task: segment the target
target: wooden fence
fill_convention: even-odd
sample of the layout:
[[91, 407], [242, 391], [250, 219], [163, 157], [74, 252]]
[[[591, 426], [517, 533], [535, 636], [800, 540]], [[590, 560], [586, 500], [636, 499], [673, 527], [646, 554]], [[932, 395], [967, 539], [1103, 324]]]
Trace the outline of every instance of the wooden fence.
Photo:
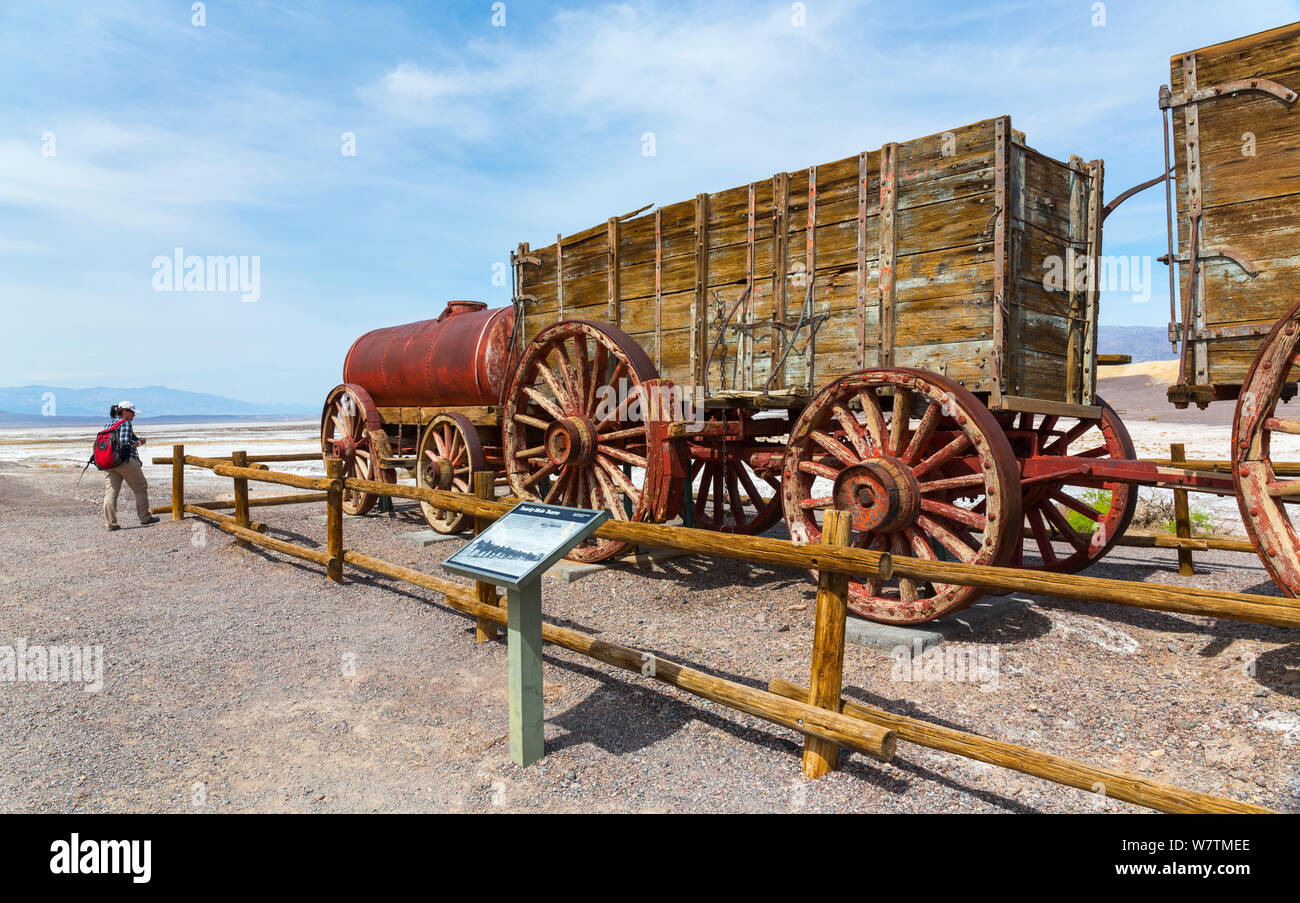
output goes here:
[[[542, 640], [786, 727], [804, 735], [803, 771], [813, 779], [835, 769], [840, 746], [888, 762], [899, 740], [968, 757], [1160, 811], [1261, 813], [1271, 811], [1261, 806], [1158, 782], [844, 700], [841, 695], [848, 577], [907, 575], [920, 579], [1197, 614], [1239, 618], [1269, 624], [1300, 627], [1300, 608], [1279, 598], [920, 560], [850, 548], [848, 516], [831, 510], [820, 543], [806, 546], [776, 539], [727, 535], [676, 526], [609, 521], [596, 532], [601, 537], [683, 550], [693, 553], [819, 572], [809, 686], [774, 679], [763, 689], [687, 667], [642, 650], [544, 622]], [[173, 464], [172, 517], [199, 516], [244, 545], [255, 545], [323, 566], [330, 581], [342, 582], [344, 564], [441, 593], [449, 607], [476, 618], [478, 641], [494, 639], [507, 617], [507, 604], [490, 584], [466, 585], [344, 548], [342, 498], [345, 489], [420, 501], [473, 516], [479, 529], [511, 509], [513, 500], [497, 500], [491, 474], [476, 474], [473, 495], [343, 477], [340, 460], [327, 460], [325, 478], [270, 471], [240, 451], [220, 460], [187, 456], [178, 444], [170, 457], [154, 461]], [[250, 520], [251, 507], [323, 501], [327, 504], [326, 550], [311, 549], [265, 535], [265, 527]], [[184, 466], [200, 466], [234, 481], [233, 498], [198, 504], [184, 502]], [[308, 490], [294, 495], [253, 499], [247, 494], [250, 481]], [[282, 456], [278, 460], [315, 460], [315, 456]], [[229, 505], [233, 516], [216, 511]]]

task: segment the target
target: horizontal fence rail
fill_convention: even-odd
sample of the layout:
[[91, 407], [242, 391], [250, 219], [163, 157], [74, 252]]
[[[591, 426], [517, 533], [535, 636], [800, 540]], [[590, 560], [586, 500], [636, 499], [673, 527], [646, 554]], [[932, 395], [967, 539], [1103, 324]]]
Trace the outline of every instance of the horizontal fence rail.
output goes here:
[[[819, 574], [817, 625], [813, 653], [812, 690], [777, 678], [762, 689], [686, 667], [654, 654], [549, 623], [542, 626], [542, 640], [795, 730], [805, 736], [804, 772], [814, 778], [834, 768], [837, 748], [845, 747], [888, 762], [899, 740], [968, 757], [1157, 810], [1169, 812], [1270, 812], [1265, 807], [1154, 781], [865, 706], [839, 697], [843, 650], [843, 599], [847, 577], [900, 575], [935, 582], [1231, 618], [1285, 626], [1300, 626], [1300, 605], [1275, 597], [925, 560], [867, 551], [844, 545], [848, 530], [826, 531], [820, 543], [810, 545], [762, 537], [720, 534], [691, 528], [610, 519], [595, 532], [602, 538], [673, 548], [696, 554], [813, 571]], [[517, 499], [494, 500], [491, 474], [478, 474], [475, 495], [343, 477], [341, 459], [326, 460], [326, 478], [284, 473], [249, 465], [253, 459], [238, 452], [225, 459], [188, 456], [176, 445], [173, 457], [155, 460], [173, 465], [173, 517], [186, 512], [212, 523], [244, 545], [255, 545], [325, 567], [330, 580], [341, 581], [344, 564], [441, 593], [449, 606], [478, 620], [480, 641], [495, 635], [494, 625], [507, 624], [508, 603], [486, 584], [464, 585], [343, 547], [341, 502], [344, 490], [418, 501], [475, 517], [479, 529], [510, 511]], [[266, 525], [249, 521], [249, 509], [260, 500], [247, 496], [249, 481], [289, 486], [311, 492], [264, 498], [264, 506], [325, 500], [327, 507], [327, 551], [311, 549], [265, 535]], [[235, 481], [235, 498], [202, 505], [183, 502], [183, 467], [200, 466]], [[213, 509], [233, 506], [234, 517]]]

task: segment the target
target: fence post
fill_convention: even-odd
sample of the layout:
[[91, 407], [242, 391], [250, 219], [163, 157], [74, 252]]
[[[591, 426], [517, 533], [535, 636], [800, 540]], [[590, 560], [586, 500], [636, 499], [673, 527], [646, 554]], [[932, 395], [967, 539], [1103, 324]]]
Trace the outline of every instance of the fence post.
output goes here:
[[326, 458], [325, 465], [327, 478], [331, 481], [327, 493], [327, 553], [329, 557], [327, 568], [327, 578], [336, 583], [343, 582], [342, 506], [344, 465], [342, 459], [335, 457]]
[[[1187, 539], [1192, 537], [1187, 490], [1174, 488], [1175, 533], [1180, 538]], [[1179, 566], [1180, 576], [1191, 576], [1195, 575], [1191, 549], [1180, 547], [1177, 551]], [[1183, 443], [1170, 443], [1170, 459], [1173, 466], [1185, 461], [1185, 447]]]
[[[839, 713], [847, 610], [846, 604], [848, 576], [822, 571], [819, 577], [816, 604], [815, 628], [808, 703]], [[804, 774], [809, 778], [818, 779], [835, 769], [839, 747], [831, 741], [806, 735], [802, 762]], [[848, 545], [851, 533], [851, 520], [849, 512], [832, 509], [826, 511], [822, 527], [821, 543], [841, 546]]]
[[184, 519], [184, 444], [177, 444], [173, 446], [172, 461], [172, 507], [171, 512], [173, 521], [178, 521]]
[[[234, 514], [237, 525], [246, 529], [250, 527], [248, 496], [248, 479], [234, 478]], [[233, 451], [231, 458], [232, 465], [239, 467], [248, 467], [246, 451]], [[245, 540], [236, 538], [237, 545], [247, 548], [250, 544]]]
[[[473, 473], [473, 491], [477, 498], [492, 501], [495, 497], [495, 475], [489, 471]], [[482, 618], [476, 618], [476, 642], [481, 643], [499, 639], [499, 626], [496, 622]], [[482, 604], [495, 606], [499, 605], [499, 598], [495, 584], [476, 581], [477, 601]], [[483, 531], [490, 522], [475, 518], [475, 535]]]

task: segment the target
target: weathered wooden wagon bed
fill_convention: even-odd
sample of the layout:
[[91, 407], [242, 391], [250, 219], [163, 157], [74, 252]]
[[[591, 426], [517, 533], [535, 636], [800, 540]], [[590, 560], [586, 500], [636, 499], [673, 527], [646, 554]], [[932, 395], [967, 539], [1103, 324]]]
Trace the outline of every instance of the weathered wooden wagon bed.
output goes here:
[[807, 398], [830, 379], [864, 367], [890, 366], [931, 368], [988, 399], [991, 409], [1094, 415], [1096, 291], [1050, 291], [1044, 287], [1044, 261], [1093, 260], [1100, 251], [1101, 162], [1056, 161], [1027, 147], [1006, 116], [710, 194], [586, 230], [538, 250], [521, 245], [517, 257], [524, 340], [560, 320], [598, 320], [618, 327], [649, 353], [660, 375], [726, 403], [772, 404], [778, 398]]

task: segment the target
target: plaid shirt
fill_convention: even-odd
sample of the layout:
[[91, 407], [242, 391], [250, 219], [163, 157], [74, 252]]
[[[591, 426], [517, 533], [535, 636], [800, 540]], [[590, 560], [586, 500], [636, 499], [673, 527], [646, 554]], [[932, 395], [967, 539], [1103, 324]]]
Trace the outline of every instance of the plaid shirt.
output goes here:
[[[137, 449], [139, 441], [134, 433], [132, 425], [129, 421], [123, 420], [117, 429], [117, 438], [120, 447], [130, 449], [130, 457], [140, 461]], [[105, 426], [112, 426], [111, 422]]]

